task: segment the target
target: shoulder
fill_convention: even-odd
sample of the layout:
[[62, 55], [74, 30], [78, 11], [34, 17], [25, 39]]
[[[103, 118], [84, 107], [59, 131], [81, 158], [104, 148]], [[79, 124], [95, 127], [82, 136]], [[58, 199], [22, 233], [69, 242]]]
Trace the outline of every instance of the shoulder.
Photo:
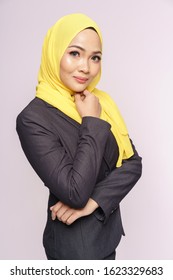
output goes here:
[[53, 110], [57, 110], [55, 108], [44, 101], [36, 97], [18, 114], [17, 118], [17, 122], [22, 120], [26, 120], [35, 121], [44, 120], [46, 121], [49, 117], [50, 113], [49, 112]]
[[16, 117], [19, 118], [23, 118], [29, 116], [38, 115], [42, 112], [43, 114], [46, 110], [47, 104], [43, 101], [41, 99], [35, 98], [19, 113], [20, 114]]
[[50, 124], [50, 114], [49, 112], [51, 108], [54, 109], [54, 107], [53, 107], [42, 100], [38, 98], [34, 98], [18, 115], [16, 119], [16, 126], [18, 127], [31, 126], [33, 127], [38, 125], [43, 127], [46, 126], [47, 126], [48, 121]]

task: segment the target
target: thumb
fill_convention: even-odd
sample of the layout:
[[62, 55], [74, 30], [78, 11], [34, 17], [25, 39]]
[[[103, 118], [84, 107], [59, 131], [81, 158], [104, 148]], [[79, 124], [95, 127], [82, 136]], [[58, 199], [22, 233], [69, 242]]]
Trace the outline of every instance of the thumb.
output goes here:
[[91, 94], [86, 88], [83, 92], [83, 95], [87, 96]]
[[81, 101], [81, 94], [80, 93], [76, 93], [74, 96], [75, 102]]

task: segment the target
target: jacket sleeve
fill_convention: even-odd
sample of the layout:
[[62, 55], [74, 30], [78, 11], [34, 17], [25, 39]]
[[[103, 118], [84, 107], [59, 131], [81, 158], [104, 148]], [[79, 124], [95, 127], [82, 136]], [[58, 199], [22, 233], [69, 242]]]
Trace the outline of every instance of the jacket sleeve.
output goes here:
[[44, 183], [57, 198], [59, 200], [71, 207], [78, 208], [84, 207], [90, 197], [96, 182], [109, 132], [110, 132], [110, 125], [106, 122], [98, 118], [88, 117], [83, 118], [79, 131], [79, 140], [74, 160], [70, 158], [57, 135], [53, 134], [51, 127], [50, 129], [50, 124], [37, 113], [28, 111], [19, 115], [17, 119], [17, 130], [23, 150], [31, 165]]
[[122, 166], [111, 171], [107, 177], [101, 181], [97, 183], [91, 196], [92, 199], [96, 201], [99, 205], [102, 211], [98, 213], [98, 218], [106, 222], [107, 219], [117, 208], [122, 199], [127, 195], [137, 182], [141, 176], [142, 172], [142, 158], [138, 154], [132, 142], [134, 154], [130, 159], [124, 160]]

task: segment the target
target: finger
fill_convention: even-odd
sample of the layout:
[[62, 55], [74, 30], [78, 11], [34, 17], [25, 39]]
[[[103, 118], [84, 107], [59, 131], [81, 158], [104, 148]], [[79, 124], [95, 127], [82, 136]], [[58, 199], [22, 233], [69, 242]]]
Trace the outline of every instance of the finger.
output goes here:
[[91, 92], [89, 92], [86, 88], [83, 92], [84, 95], [87, 96], [91, 94]]
[[73, 212], [71, 216], [67, 219], [66, 224], [69, 225], [70, 225], [74, 222], [81, 217], [80, 212], [81, 211], [76, 211], [74, 212]]
[[56, 214], [53, 212], [51, 212], [51, 216], [52, 220], [55, 220], [56, 218]]
[[77, 93], [74, 95], [75, 99], [75, 101], [81, 101], [82, 100], [83, 101], [85, 97], [86, 97], [91, 94], [88, 90], [85, 89], [83, 92]]
[[80, 96], [82, 102], [83, 100], [84, 102], [84, 100], [86, 97], [82, 92]]
[[54, 205], [50, 207], [51, 212], [51, 216], [52, 220], [55, 220], [56, 218], [57, 211], [59, 211], [59, 210], [63, 205], [63, 203], [59, 201], [59, 202]]
[[81, 101], [81, 94], [80, 93], [76, 93], [74, 96], [75, 102], [77, 102]]
[[68, 206], [64, 205], [56, 212], [56, 217], [59, 218], [57, 219], [61, 221], [62, 219], [62, 217], [64, 214], [69, 208]]
[[65, 212], [64, 213], [61, 217], [61, 221], [64, 223], [66, 223], [69, 218], [74, 212], [75, 210], [71, 208], [69, 209]]
[[55, 212], [59, 210], [61, 207], [63, 203], [60, 201], [58, 202], [52, 206], [51, 205], [50, 210]]

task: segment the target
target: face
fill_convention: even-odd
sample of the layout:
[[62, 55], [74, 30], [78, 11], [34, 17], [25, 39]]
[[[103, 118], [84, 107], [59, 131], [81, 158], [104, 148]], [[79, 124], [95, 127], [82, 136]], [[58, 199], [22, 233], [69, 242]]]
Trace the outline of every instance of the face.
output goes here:
[[64, 85], [68, 88], [74, 92], [83, 92], [97, 75], [99, 73], [101, 66], [101, 44], [100, 39], [97, 33], [93, 30], [89, 29], [86, 29], [77, 34], [71, 42], [65, 52], [61, 60], [60, 65], [60, 78]]

